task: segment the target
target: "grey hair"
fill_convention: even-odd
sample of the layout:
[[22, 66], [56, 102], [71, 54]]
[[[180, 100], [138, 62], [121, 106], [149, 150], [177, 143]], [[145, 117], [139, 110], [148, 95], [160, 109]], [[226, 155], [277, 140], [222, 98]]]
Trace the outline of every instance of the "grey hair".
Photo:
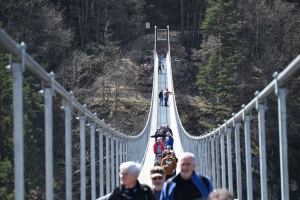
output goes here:
[[179, 160], [182, 160], [184, 158], [191, 158], [194, 164], [195, 162], [195, 155], [193, 153], [187, 152], [185, 152], [181, 154]]
[[131, 174], [135, 174], [139, 175], [139, 174], [141, 170], [141, 164], [131, 161], [127, 161], [129, 162], [125, 162], [120, 165], [120, 169], [124, 169], [129, 170], [127, 171]]

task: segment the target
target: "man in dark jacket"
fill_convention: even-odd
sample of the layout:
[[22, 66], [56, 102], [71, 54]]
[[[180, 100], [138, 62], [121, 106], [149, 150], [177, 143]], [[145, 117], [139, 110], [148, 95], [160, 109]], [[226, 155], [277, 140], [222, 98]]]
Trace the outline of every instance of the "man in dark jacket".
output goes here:
[[161, 137], [161, 139], [162, 137], [164, 141], [166, 137], [166, 134], [162, 132], [164, 131], [162, 129], [158, 129], [156, 133], [153, 135], [149, 137], [155, 138], [155, 141], [157, 141], [157, 138]]
[[181, 154], [178, 162], [180, 173], [176, 176], [170, 179], [165, 183], [162, 191], [160, 200], [173, 200], [206, 199], [209, 197], [209, 193], [213, 191], [213, 187], [211, 181], [208, 177], [204, 176], [199, 176], [195, 171], [196, 166], [195, 159], [195, 155], [191, 153], [188, 152]]
[[173, 134], [171, 128], [169, 128], [169, 124], [165, 124], [167, 125], [163, 128], [163, 132], [165, 133], [170, 132], [173, 137]]
[[140, 184], [138, 180], [137, 179], [141, 169], [141, 165], [132, 161], [127, 162], [123, 163], [120, 166], [120, 186], [114, 189], [114, 190], [109, 198], [109, 200], [129, 200], [127, 199], [134, 200], [155, 200], [152, 191], [150, 187], [146, 185]]
[[163, 106], [163, 90], [161, 90], [159, 94], [159, 100], [160, 98], [159, 105], [162, 106]]

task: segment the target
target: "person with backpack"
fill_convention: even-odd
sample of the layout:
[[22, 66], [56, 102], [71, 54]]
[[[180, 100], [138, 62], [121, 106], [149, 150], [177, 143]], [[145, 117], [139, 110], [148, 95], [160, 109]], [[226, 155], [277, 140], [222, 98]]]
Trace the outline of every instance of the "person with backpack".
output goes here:
[[135, 200], [139, 200], [143, 199], [148, 200], [155, 200], [155, 198], [150, 187], [146, 185], [142, 184], [141, 185], [137, 179], [139, 175], [141, 169], [141, 165], [132, 161], [128, 161], [130, 162], [125, 162], [120, 165], [120, 174], [119, 172], [120, 180], [120, 186], [114, 189], [114, 190], [111, 194], [108, 200], [129, 200], [127, 199]]
[[209, 197], [209, 195], [213, 190], [213, 186], [211, 180], [207, 176], [199, 175], [195, 172], [196, 164], [195, 159], [195, 155], [186, 151], [185, 153], [181, 154], [178, 162], [180, 173], [166, 181], [162, 191], [160, 200], [188, 200], [205, 199]]

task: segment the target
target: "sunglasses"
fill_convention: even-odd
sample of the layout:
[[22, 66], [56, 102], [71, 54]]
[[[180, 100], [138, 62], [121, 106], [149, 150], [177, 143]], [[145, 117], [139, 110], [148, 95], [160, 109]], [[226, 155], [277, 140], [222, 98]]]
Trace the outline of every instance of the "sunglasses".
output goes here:
[[162, 180], [164, 178], [162, 177], [155, 177], [151, 179], [155, 181], [158, 180]]

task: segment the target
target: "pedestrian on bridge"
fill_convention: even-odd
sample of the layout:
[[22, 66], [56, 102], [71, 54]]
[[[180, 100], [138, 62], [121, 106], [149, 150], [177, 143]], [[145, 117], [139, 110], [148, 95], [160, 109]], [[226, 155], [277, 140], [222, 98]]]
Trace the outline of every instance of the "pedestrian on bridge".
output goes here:
[[162, 89], [159, 93], [159, 101], [160, 99], [159, 104], [161, 106], [163, 106], [163, 91]]
[[161, 62], [160, 64], [159, 62], [158, 70], [158, 74], [162, 74]]
[[174, 177], [171, 178], [165, 183], [162, 191], [160, 200], [180, 200], [187, 199], [185, 200], [205, 199], [209, 197], [210, 192], [213, 192], [213, 187], [211, 181], [208, 177], [202, 175], [198, 175], [195, 171], [196, 166], [195, 159], [195, 155], [186, 151], [185, 153], [181, 154], [178, 162], [180, 173]]
[[158, 155], [162, 153], [164, 150], [164, 145], [162, 141], [162, 139], [160, 136], [154, 144], [153, 149], [155, 156], [155, 160], [157, 159]]
[[160, 64], [163, 68], [163, 60], [165, 60], [161, 57], [159, 57], [158, 60], [159, 66]]
[[[176, 165], [178, 163], [178, 159], [175, 154], [174, 150], [169, 151], [171, 152], [172, 157], [176, 160]], [[176, 176], [176, 168], [175, 171], [173, 174], [173, 176]]]
[[168, 152], [166, 157], [164, 158], [163, 158], [162, 162], [162, 166], [164, 170], [164, 172], [166, 175], [166, 180], [172, 177], [174, 172], [176, 171], [177, 163], [176, 165], [176, 160], [172, 157], [172, 153], [170, 152]]
[[214, 190], [214, 191], [210, 193], [209, 198], [209, 200], [234, 200], [234, 198], [232, 194], [226, 189], [218, 189]]
[[125, 162], [120, 165], [120, 174], [119, 172], [120, 180], [120, 186], [114, 189], [114, 190], [111, 195], [110, 194], [109, 200], [139, 200], [144, 199], [151, 200], [155, 200], [151, 189], [149, 186], [142, 184], [141, 185], [137, 179], [139, 175], [141, 169], [141, 165], [132, 161], [128, 161], [130, 162]]
[[160, 153], [157, 157], [157, 160], [154, 164], [154, 166], [161, 166], [162, 160], [162, 156]]
[[170, 132], [167, 132], [166, 135], [167, 138], [168, 136], [168, 139], [166, 143], [166, 146], [170, 146], [172, 151], [173, 149], [174, 140], [173, 137], [172, 137]]
[[172, 129], [169, 127], [169, 124], [166, 124], [163, 129], [164, 134], [165, 133], [170, 132], [173, 137]]
[[171, 146], [169, 145], [167, 145], [164, 152], [162, 154], [162, 158], [164, 158], [168, 155], [166, 154], [171, 151]]
[[168, 107], [168, 103], [169, 95], [170, 95], [173, 93], [167, 90], [169, 89], [167, 87], [164, 93], [165, 106]]
[[165, 175], [162, 167], [161, 166], [158, 166], [151, 168], [150, 173], [150, 177], [152, 181], [152, 192], [156, 200], [158, 200], [160, 199], [160, 195], [165, 181]]
[[166, 134], [164, 134], [162, 129], [158, 129], [156, 133], [153, 135], [149, 137], [154, 137], [155, 139], [156, 142], [157, 140], [160, 136], [163, 140], [164, 138], [165, 140]]

